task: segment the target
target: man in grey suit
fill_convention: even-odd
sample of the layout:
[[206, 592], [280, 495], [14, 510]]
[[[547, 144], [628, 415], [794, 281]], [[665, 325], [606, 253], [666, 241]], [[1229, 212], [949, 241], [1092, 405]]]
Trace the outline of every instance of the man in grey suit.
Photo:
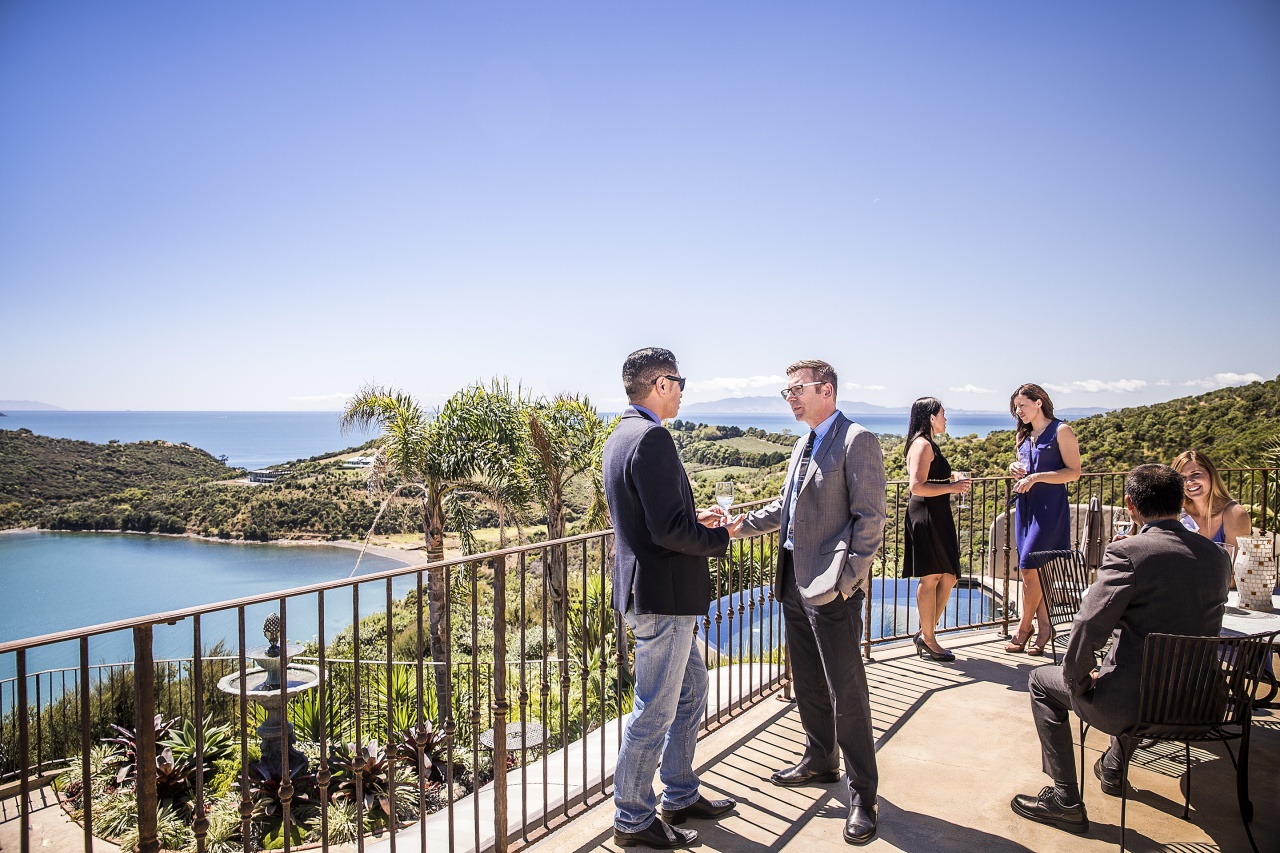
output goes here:
[[851, 794], [843, 838], [851, 844], [866, 844], [876, 835], [878, 778], [867, 683], [859, 646], [862, 634], [862, 616], [871, 564], [883, 540], [886, 478], [881, 447], [875, 435], [846, 418], [836, 405], [837, 375], [830, 363], [806, 359], [787, 368], [788, 386], [782, 393], [797, 419], [811, 428], [794, 448], [780, 499], [735, 521], [730, 530], [736, 535], [781, 531], [774, 593], [782, 603], [799, 714], [806, 736], [806, 750], [797, 765], [774, 772], [770, 780], [785, 787], [838, 780], [841, 755]]
[[[1037, 795], [1017, 795], [1010, 806], [1020, 816], [1074, 833], [1086, 832], [1089, 825], [1077, 782], [1070, 716], [1071, 709], [1092, 726], [1113, 735], [1108, 751], [1095, 762], [1094, 771], [1105, 794], [1121, 795], [1122, 742], [1116, 737], [1137, 723], [1141, 668], [1146, 636], [1157, 633], [1215, 637], [1220, 632], [1231, 571], [1227, 553], [1212, 541], [1186, 529], [1178, 520], [1184, 497], [1181, 475], [1166, 465], [1148, 464], [1134, 468], [1125, 480], [1125, 504], [1141, 532], [1109, 544], [1095, 582], [1088, 589], [1075, 619], [1062, 665], [1037, 667], [1028, 678], [1033, 715], [1041, 744], [1043, 769], [1054, 781]], [[1100, 667], [1095, 654], [1113, 636], [1112, 647]]]
[[[673, 440], [660, 421], [676, 417], [685, 383], [672, 352], [650, 347], [632, 353], [624, 363], [621, 377], [630, 402], [602, 450], [604, 484], [614, 528], [616, 554], [612, 591], [614, 606], [635, 633], [635, 674], [634, 707], [623, 733], [616, 765], [614, 840], [621, 847], [641, 845], [665, 850], [694, 843], [698, 833], [676, 827], [690, 818], [715, 819], [734, 809], [734, 799], [709, 800], [701, 794], [692, 762], [698, 729], [706, 709], [708, 690], [706, 665], [695, 637], [697, 623], [709, 610], [712, 588], [707, 557], [723, 555], [731, 538], [718, 511], [695, 509], [691, 487]], [[660, 809], [652, 785], [658, 765], [665, 788]]]

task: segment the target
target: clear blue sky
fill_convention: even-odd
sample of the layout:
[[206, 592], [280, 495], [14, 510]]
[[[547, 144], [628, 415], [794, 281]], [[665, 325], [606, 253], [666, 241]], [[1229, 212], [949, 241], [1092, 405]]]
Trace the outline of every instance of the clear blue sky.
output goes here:
[[63, 2], [7, 0], [0, 12], [0, 399], [38, 400], [73, 409], [329, 409], [370, 380], [402, 387], [432, 404], [472, 380], [504, 375], [539, 393], [586, 391], [602, 409], [617, 408], [621, 360], [638, 346], [667, 345], [680, 357], [689, 402], [774, 392], [788, 362], [825, 357], [841, 372], [841, 398], [890, 405], [935, 393], [952, 407], [1000, 409], [1020, 381], [1050, 386], [1058, 406], [1131, 406], [1280, 374], [1280, 4], [1273, 2], [701, 2], [599, 3]]

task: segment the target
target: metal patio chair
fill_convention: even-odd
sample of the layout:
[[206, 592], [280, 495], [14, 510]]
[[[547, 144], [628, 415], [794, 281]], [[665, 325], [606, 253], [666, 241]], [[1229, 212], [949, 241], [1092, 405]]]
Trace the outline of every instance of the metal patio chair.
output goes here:
[[1028, 556], [1028, 563], [1038, 564], [1040, 584], [1049, 616], [1049, 621], [1054, 630], [1049, 644], [1054, 663], [1058, 663], [1057, 653], [1058, 625], [1070, 626], [1080, 608], [1083, 595], [1089, 584], [1089, 572], [1081, 553], [1076, 550], [1035, 551]]
[[[1152, 634], [1145, 639], [1140, 687], [1139, 722], [1132, 728], [1118, 735], [1122, 753], [1120, 848], [1124, 851], [1129, 765], [1139, 743], [1146, 741], [1174, 741], [1183, 743], [1187, 777], [1183, 819], [1188, 819], [1191, 788], [1190, 742], [1221, 740], [1237, 773], [1237, 797], [1243, 823], [1253, 850], [1258, 851], [1249, 825], [1254, 813], [1248, 794], [1248, 752], [1254, 693], [1264, 660], [1269, 655], [1274, 633], [1235, 637], [1204, 637]], [[1084, 742], [1089, 725], [1082, 719], [1080, 725], [1081, 791], [1085, 788]], [[1228, 741], [1240, 740], [1238, 761]]]

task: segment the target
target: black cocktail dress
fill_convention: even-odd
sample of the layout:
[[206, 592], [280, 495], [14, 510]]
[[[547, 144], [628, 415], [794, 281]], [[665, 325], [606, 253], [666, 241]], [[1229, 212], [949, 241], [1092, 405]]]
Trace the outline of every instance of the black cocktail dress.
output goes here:
[[[959, 546], [950, 504], [950, 493], [931, 497], [910, 496], [906, 514], [903, 577], [919, 577], [932, 574], [950, 573], [957, 576], [960, 572]], [[934, 453], [927, 477], [928, 483], [950, 483], [952, 468], [932, 439], [927, 439]]]

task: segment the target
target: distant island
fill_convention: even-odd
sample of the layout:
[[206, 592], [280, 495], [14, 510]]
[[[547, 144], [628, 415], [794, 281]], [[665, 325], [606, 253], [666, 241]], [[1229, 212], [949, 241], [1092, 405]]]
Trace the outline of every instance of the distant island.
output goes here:
[[0, 414], [3, 410], [12, 411], [66, 411], [63, 408], [42, 402], [34, 401], [4, 400], [0, 400]]
[[[762, 414], [791, 415], [790, 409], [780, 396], [750, 396], [727, 398], [716, 401], [682, 404], [681, 415], [710, 414]], [[840, 402], [839, 408], [847, 415], [908, 415], [910, 406], [884, 406], [858, 401]], [[1072, 419], [1088, 417], [1113, 410], [1101, 407], [1058, 408], [1056, 414], [1061, 417]], [[948, 408], [948, 413], [954, 415], [1008, 415], [1007, 410], [973, 410], [958, 408]]]

